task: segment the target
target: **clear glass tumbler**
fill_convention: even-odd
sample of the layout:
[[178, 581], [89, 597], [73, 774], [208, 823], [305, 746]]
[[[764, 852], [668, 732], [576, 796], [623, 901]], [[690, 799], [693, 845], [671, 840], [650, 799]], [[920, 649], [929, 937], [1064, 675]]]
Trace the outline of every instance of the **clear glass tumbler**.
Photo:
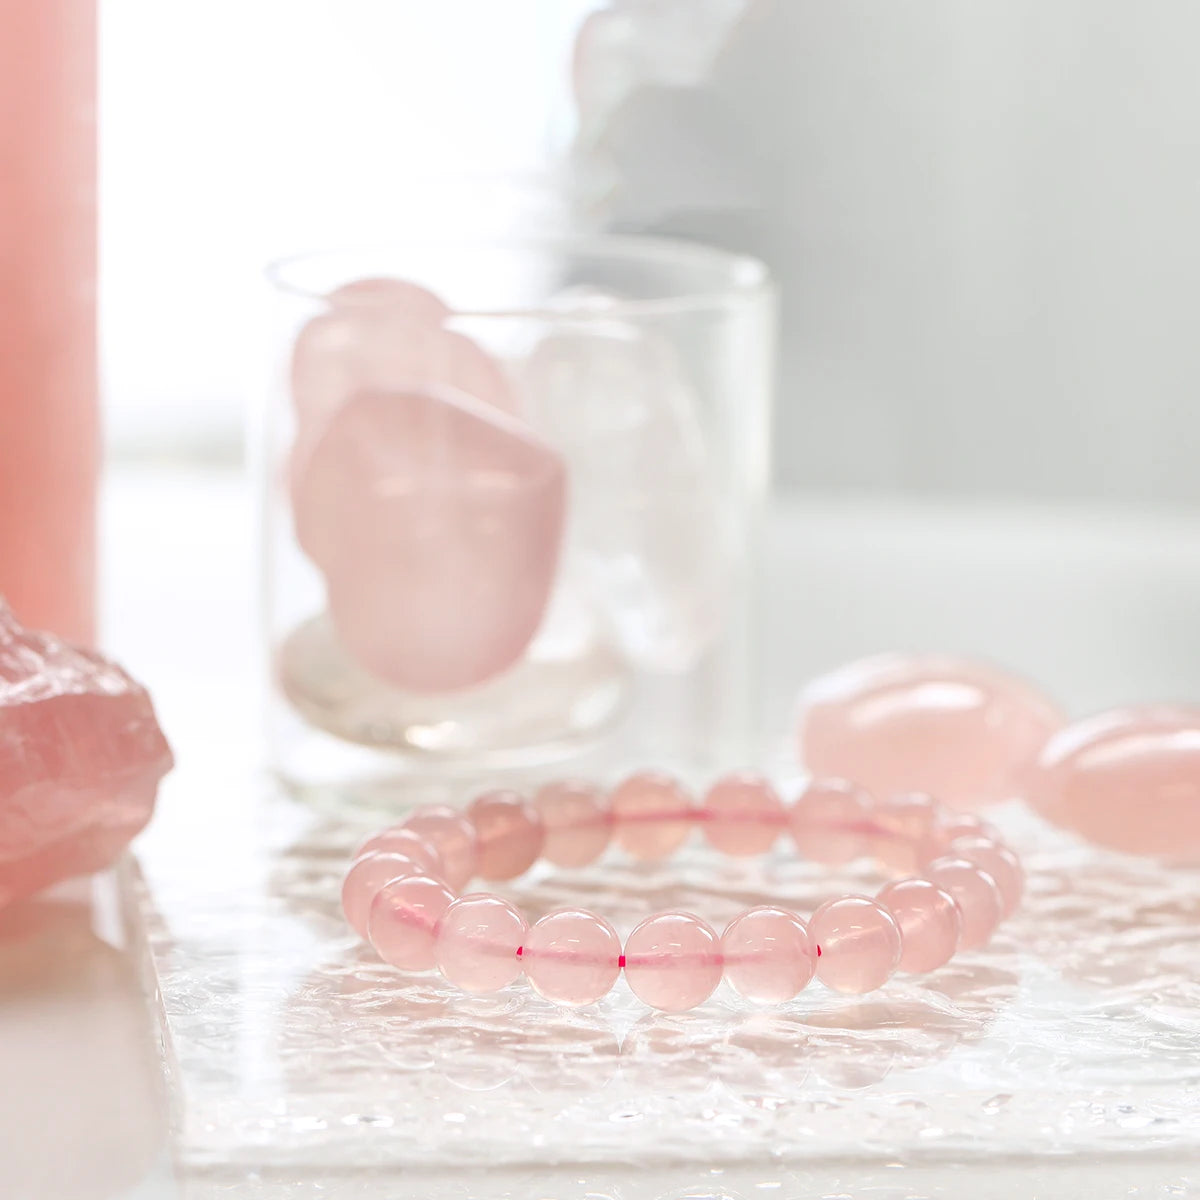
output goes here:
[[264, 618], [272, 681], [270, 728], [274, 766], [286, 781], [301, 788], [385, 789], [427, 771], [469, 773], [552, 762], [613, 737], [631, 753], [712, 758], [734, 753], [752, 726], [750, 646], [758, 517], [767, 475], [775, 294], [759, 262], [691, 244], [607, 237], [480, 244], [416, 244], [368, 251], [303, 255], [271, 266], [271, 375], [257, 440], [264, 520]]

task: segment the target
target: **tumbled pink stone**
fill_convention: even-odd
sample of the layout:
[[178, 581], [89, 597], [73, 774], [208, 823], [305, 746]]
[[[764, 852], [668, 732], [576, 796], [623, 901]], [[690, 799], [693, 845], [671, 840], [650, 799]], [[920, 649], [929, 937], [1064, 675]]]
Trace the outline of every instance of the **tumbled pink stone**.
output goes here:
[[447, 305], [431, 291], [414, 283], [390, 277], [380, 276], [354, 280], [340, 286], [328, 294], [327, 301], [332, 308], [369, 306], [388, 309], [393, 317], [400, 317], [422, 325], [441, 325], [453, 315]]
[[644, 1003], [662, 1011], [677, 1012], [695, 1007], [710, 996], [721, 980], [723, 969], [720, 938], [703, 920], [691, 914], [673, 911], [658, 914], [643, 921], [628, 936], [625, 948], [625, 975], [631, 989]]
[[902, 953], [902, 935], [895, 917], [875, 900], [860, 896], [848, 896], [827, 902], [817, 909], [809, 923], [809, 936], [820, 951], [816, 966], [817, 977], [827, 986], [842, 993], [860, 994], [872, 991], [886, 983], [898, 967]]
[[443, 878], [454, 891], [459, 891], [476, 872], [477, 852], [475, 826], [460, 812], [447, 806], [431, 805], [416, 809], [403, 823], [402, 827], [411, 830], [434, 847], [441, 858], [443, 866]]
[[447, 692], [480, 684], [517, 664], [540, 626], [555, 582], [566, 515], [566, 470], [561, 456], [514, 419], [460, 394], [438, 390], [358, 393], [339, 408], [292, 479], [294, 522], [300, 544], [325, 577], [329, 611], [340, 641], [360, 666], [384, 681], [415, 692]]
[[1026, 776], [1043, 745], [1064, 723], [1061, 712], [1029, 684], [987, 665], [947, 657], [893, 654], [859, 661], [820, 678], [807, 687], [800, 697], [799, 742], [801, 760], [813, 774], [851, 777], [880, 797], [922, 791], [953, 807], [970, 810], [1023, 793]]
[[757, 774], [742, 772], [717, 780], [703, 800], [704, 835], [713, 847], [732, 856], [751, 856], [764, 853], [773, 845], [784, 823], [783, 802], [769, 780]]
[[785, 909], [769, 906], [759, 906], [745, 911], [731, 921], [721, 938], [725, 980], [744, 998], [756, 1003], [777, 1004], [790, 1000], [806, 987], [813, 977], [816, 964], [816, 952], [805, 923], [796, 914]]
[[427, 971], [435, 965], [434, 946], [436, 925], [454, 899], [454, 895], [444, 883], [424, 875], [414, 874], [390, 880], [376, 893], [369, 909], [367, 934], [371, 945], [385, 962], [405, 971]]
[[548, 914], [536, 922], [527, 934], [521, 959], [528, 982], [541, 996], [560, 1005], [576, 1007], [594, 1003], [610, 991], [620, 972], [621, 943], [617, 933], [607, 921], [592, 912], [581, 909], [563, 909]]
[[1095, 842], [1123, 851], [1183, 862], [1200, 862], [1200, 709], [1150, 706], [1112, 710], [1076, 723], [1063, 730], [1044, 747], [1027, 799], [1051, 820]]
[[388, 851], [401, 854], [416, 862], [429, 874], [436, 878], [442, 878], [444, 869], [440, 854], [432, 844], [411, 829], [400, 826], [393, 826], [377, 833], [366, 839], [358, 848], [354, 855], [355, 860], [375, 851]]
[[1024, 871], [1018, 858], [1008, 847], [989, 838], [981, 836], [959, 838], [952, 842], [947, 852], [948, 857], [965, 859], [982, 868], [996, 881], [1002, 897], [1002, 917], [1008, 917], [1017, 907], [1023, 894], [1025, 880]]
[[148, 692], [116, 665], [94, 651], [76, 649], [55, 636], [22, 629], [5, 603], [0, 599], [0, 907], [70, 876], [94, 872], [110, 865], [152, 816], [159, 782], [173, 765], [172, 753], [159, 727]]
[[637, 773], [618, 785], [608, 800], [617, 843], [635, 859], [656, 860], [669, 856], [685, 842], [691, 831], [693, 814], [691, 798], [681, 784], [671, 776], [658, 772], [648, 771]]
[[787, 814], [788, 827], [801, 855], [816, 862], [831, 864], [845, 863], [867, 854], [871, 848], [872, 815], [875, 805], [870, 794], [853, 782], [836, 778], [828, 778], [811, 781], [796, 799]]
[[963, 919], [956, 902], [949, 893], [926, 879], [908, 878], [889, 883], [879, 892], [877, 899], [895, 918], [902, 934], [902, 953], [897, 969], [910, 973], [926, 973], [945, 965], [958, 949]]
[[548, 861], [562, 867], [579, 867], [591, 864], [604, 852], [611, 838], [611, 826], [602, 791], [591, 784], [569, 781], [549, 783], [541, 788], [535, 796], [535, 804], [541, 814], [545, 833], [543, 855]]
[[506, 791], [491, 791], [476, 797], [466, 812], [476, 830], [477, 875], [487, 881], [501, 881], [515, 878], [529, 869], [541, 854], [544, 834], [540, 813], [518, 793]]
[[923, 876], [955, 898], [961, 913], [962, 925], [959, 946], [961, 950], [970, 950], [986, 944], [993, 935], [1003, 916], [1003, 898], [998, 884], [984, 869], [965, 859], [946, 857], [935, 860], [925, 868]]
[[438, 923], [435, 934], [435, 957], [438, 968], [449, 981], [465, 991], [478, 994], [500, 990], [515, 981], [523, 971], [520, 952], [529, 928], [525, 918], [512, 904], [493, 894], [479, 893], [458, 898], [446, 909]]
[[343, 880], [341, 895], [343, 911], [347, 921], [360, 937], [367, 938], [369, 913], [375, 897], [384, 885], [392, 879], [425, 873], [423, 865], [407, 855], [392, 851], [374, 850], [354, 860]]

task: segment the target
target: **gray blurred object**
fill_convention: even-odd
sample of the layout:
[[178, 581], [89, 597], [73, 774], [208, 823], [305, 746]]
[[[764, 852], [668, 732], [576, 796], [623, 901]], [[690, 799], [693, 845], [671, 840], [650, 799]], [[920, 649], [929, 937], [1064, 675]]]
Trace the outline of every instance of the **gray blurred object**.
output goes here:
[[856, 0], [618, 0], [584, 22], [574, 70], [581, 125], [574, 156], [583, 220], [621, 229], [690, 236], [766, 258], [783, 286], [783, 350], [775, 459], [779, 481], [808, 487], [1193, 501], [1199, 499], [1200, 343], [1195, 334], [1200, 263], [1200, 81], [1195, 69], [1200, 7], [1187, 0], [940, 0], [887, 4]]

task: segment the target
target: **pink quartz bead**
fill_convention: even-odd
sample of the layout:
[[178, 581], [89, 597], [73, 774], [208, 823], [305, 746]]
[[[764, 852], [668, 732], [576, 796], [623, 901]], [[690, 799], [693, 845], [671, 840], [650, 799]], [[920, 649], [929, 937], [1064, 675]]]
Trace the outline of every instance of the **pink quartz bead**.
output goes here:
[[625, 975], [631, 989], [645, 1004], [665, 1012], [680, 1012], [697, 1006], [710, 996], [721, 980], [723, 969], [720, 938], [702, 919], [688, 913], [672, 911], [658, 914], [645, 920], [630, 933], [625, 945]]
[[361, 844], [354, 855], [355, 859], [375, 851], [388, 851], [402, 854], [421, 865], [427, 873], [436, 878], [441, 878], [444, 870], [441, 857], [432, 844], [412, 830], [401, 826], [395, 826], [374, 834]]
[[933, 798], [923, 793], [909, 793], [878, 802], [872, 814], [872, 823], [879, 832], [870, 838], [870, 852], [872, 857], [885, 866], [900, 873], [911, 873], [924, 864], [922, 853], [940, 808]]
[[424, 873], [424, 866], [408, 856], [395, 852], [378, 850], [371, 852], [355, 860], [344, 877], [341, 894], [343, 911], [349, 924], [363, 938], [367, 937], [369, 911], [375, 896], [385, 883], [395, 878]]
[[870, 835], [874, 803], [868, 792], [853, 783], [837, 778], [815, 780], [806, 787], [787, 814], [789, 829], [800, 853], [813, 861], [830, 864], [844, 863], [866, 854], [870, 847]]
[[536, 793], [535, 804], [541, 815], [545, 832], [543, 855], [549, 861], [561, 867], [582, 867], [594, 862], [607, 848], [611, 835], [611, 826], [601, 790], [587, 783], [565, 781], [547, 784]]
[[816, 952], [805, 924], [796, 914], [782, 908], [763, 906], [747, 910], [735, 918], [726, 929], [721, 939], [725, 979], [745, 999], [762, 1004], [779, 1004], [790, 1000], [806, 987], [813, 977], [816, 964]]
[[454, 899], [454, 895], [443, 882], [421, 875], [412, 875], [388, 881], [377, 893], [370, 906], [368, 922], [368, 937], [375, 950], [384, 961], [404, 971], [424, 971], [435, 966], [434, 933], [437, 923]]
[[478, 994], [498, 991], [515, 981], [522, 973], [521, 952], [529, 926], [519, 910], [499, 896], [483, 893], [462, 896], [447, 907], [436, 927], [434, 952], [437, 966], [448, 981], [465, 991]]
[[860, 896], [848, 896], [825, 903], [814, 913], [809, 925], [809, 936], [819, 949], [816, 970], [817, 976], [827, 986], [842, 993], [857, 994], [869, 992], [883, 985], [896, 970], [902, 956], [902, 934], [895, 917], [875, 900]]
[[923, 842], [920, 855], [922, 864], [947, 855], [953, 842], [963, 837], [984, 837], [997, 843], [1002, 841], [1001, 836], [993, 825], [972, 814], [943, 810], [938, 816]]
[[773, 845], [784, 822], [784, 808], [780, 797], [769, 781], [760, 775], [749, 773], [738, 773], [719, 780], [708, 792], [703, 802], [704, 836], [715, 849], [732, 856], [752, 856], [767, 852]]
[[539, 812], [516, 792], [492, 791], [479, 796], [468, 808], [467, 815], [475, 827], [477, 860], [476, 873], [486, 881], [499, 881], [513, 879], [527, 871], [541, 854], [544, 837], [542, 822]]
[[948, 851], [948, 857], [965, 859], [986, 871], [995, 880], [1000, 890], [1003, 904], [1002, 917], [1008, 917], [1017, 907], [1023, 894], [1025, 880], [1024, 871], [1018, 858], [1009, 848], [986, 837], [976, 836], [959, 838], [952, 842]]
[[994, 878], [982, 868], [963, 858], [942, 857], [925, 867], [924, 876], [952, 896], [958, 904], [963, 919], [959, 947], [962, 951], [977, 948], [988, 942], [998, 926], [1003, 916], [1003, 900], [1000, 889]]
[[544, 916], [533, 925], [526, 936], [521, 961], [529, 983], [538, 994], [555, 1003], [570, 1007], [578, 1007], [596, 1002], [610, 991], [620, 972], [621, 943], [617, 933], [609, 923], [594, 913], [580, 909], [563, 909]]
[[436, 849], [443, 862], [443, 877], [453, 891], [459, 891], [476, 871], [476, 835], [473, 823], [461, 813], [447, 806], [426, 806], [416, 810], [403, 822], [403, 828], [412, 830]]
[[690, 798], [680, 783], [668, 775], [656, 772], [642, 772], [632, 776], [619, 785], [611, 794], [610, 807], [617, 843], [635, 859], [655, 860], [667, 857], [685, 842], [691, 830], [693, 813]]
[[909, 878], [889, 883], [878, 894], [877, 901], [891, 913], [899, 926], [902, 937], [902, 952], [898, 969], [910, 973], [926, 973], [945, 965], [957, 950], [961, 936], [962, 918], [956, 902], [949, 893], [926, 879]]

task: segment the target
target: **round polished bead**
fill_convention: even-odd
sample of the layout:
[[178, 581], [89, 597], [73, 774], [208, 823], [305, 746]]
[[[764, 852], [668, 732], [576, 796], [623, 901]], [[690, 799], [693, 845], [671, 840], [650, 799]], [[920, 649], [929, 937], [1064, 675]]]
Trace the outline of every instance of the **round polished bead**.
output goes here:
[[999, 887], [1003, 904], [1002, 917], [1008, 917], [1018, 906], [1024, 891], [1024, 871], [1018, 858], [1009, 848], [989, 838], [981, 836], [959, 838], [952, 842], [948, 850], [948, 856], [963, 859], [973, 863], [991, 875]]
[[922, 844], [920, 855], [923, 865], [938, 858], [947, 856], [950, 847], [956, 840], [966, 837], [985, 837], [998, 843], [1003, 839], [994, 826], [975, 815], [944, 810], [938, 815]]
[[625, 945], [625, 974], [631, 990], [647, 1005], [666, 1012], [681, 1012], [700, 1004], [711, 995], [721, 980], [723, 963], [718, 935], [703, 921], [694, 915], [682, 912], [666, 912], [651, 917], [641, 923], [630, 933]]
[[477, 860], [476, 873], [487, 881], [500, 881], [513, 879], [527, 871], [541, 854], [544, 836], [541, 817], [537, 810], [516, 792], [492, 791], [479, 796], [468, 808], [467, 815], [475, 827]]
[[444, 868], [440, 855], [432, 844], [412, 830], [401, 826], [394, 826], [375, 834], [362, 843], [354, 855], [356, 859], [368, 853], [379, 850], [399, 853], [421, 864], [429, 874], [437, 878], [442, 877]]
[[709, 843], [718, 850], [732, 856], [751, 856], [764, 853], [772, 847], [784, 822], [784, 805], [772, 784], [762, 776], [746, 772], [730, 775], [718, 781], [708, 792], [703, 803], [703, 832]]
[[461, 813], [447, 806], [427, 806], [416, 810], [403, 822], [403, 827], [411, 830], [428, 842], [438, 851], [443, 863], [443, 877], [453, 890], [459, 891], [474, 874], [476, 867], [476, 835], [474, 825]]
[[902, 937], [902, 952], [898, 970], [910, 973], [926, 973], [945, 965], [957, 950], [961, 934], [962, 918], [956, 902], [950, 894], [928, 880], [909, 878], [890, 883], [881, 890], [876, 899], [893, 915], [900, 928]]
[[847, 896], [824, 904], [814, 913], [809, 925], [809, 936], [819, 949], [816, 971], [818, 977], [827, 986], [842, 993], [857, 994], [869, 992], [883, 985], [897, 969], [902, 953], [902, 935], [896, 919], [882, 905], [867, 897]]
[[995, 931], [1003, 916], [1003, 901], [1000, 889], [994, 878], [982, 868], [963, 858], [944, 857], [935, 860], [925, 868], [924, 876], [951, 895], [958, 904], [962, 917], [962, 928], [959, 946], [964, 950], [974, 949], [987, 943]]
[[369, 912], [376, 893], [391, 879], [425, 873], [425, 867], [408, 856], [395, 852], [378, 850], [367, 853], [354, 861], [344, 877], [341, 893], [343, 911], [348, 923], [363, 938], [367, 937]]
[[534, 924], [527, 934], [521, 959], [529, 983], [538, 994], [555, 1003], [570, 1007], [577, 1007], [593, 1003], [608, 994], [620, 973], [621, 940], [611, 925], [598, 915], [582, 909], [563, 909], [544, 916]]
[[877, 832], [870, 839], [870, 855], [886, 867], [901, 873], [910, 873], [923, 864], [922, 852], [941, 808], [932, 797], [923, 793], [907, 793], [878, 802], [873, 811], [871, 821]]
[[763, 1004], [779, 1004], [791, 999], [806, 987], [813, 977], [816, 961], [815, 949], [805, 924], [794, 912], [771, 906], [761, 906], [747, 910], [732, 920], [721, 939], [725, 978], [744, 999]]
[[541, 815], [545, 832], [543, 855], [549, 861], [561, 867], [581, 867], [593, 863], [605, 851], [611, 836], [611, 828], [602, 792], [593, 785], [579, 782], [565, 781], [547, 784], [537, 792], [534, 803]]
[[680, 783], [668, 775], [656, 772], [643, 772], [631, 776], [615, 789], [610, 798], [610, 807], [617, 843], [635, 859], [655, 860], [667, 857], [682, 845], [691, 831], [693, 813], [690, 798]]
[[522, 972], [520, 952], [528, 931], [528, 924], [519, 910], [501, 897], [485, 892], [460, 897], [448, 906], [438, 923], [435, 934], [435, 957], [438, 968], [449, 981], [465, 991], [478, 994], [500, 990], [515, 981]]
[[798, 848], [803, 856], [817, 862], [832, 864], [848, 862], [867, 853], [870, 845], [871, 820], [874, 804], [869, 794], [855, 784], [841, 779], [820, 779], [808, 784], [787, 814], [789, 829]]
[[426, 971], [434, 966], [434, 931], [437, 923], [455, 896], [443, 882], [423, 875], [412, 875], [388, 881], [376, 894], [370, 908], [368, 923], [368, 937], [375, 950], [385, 962], [405, 971]]

